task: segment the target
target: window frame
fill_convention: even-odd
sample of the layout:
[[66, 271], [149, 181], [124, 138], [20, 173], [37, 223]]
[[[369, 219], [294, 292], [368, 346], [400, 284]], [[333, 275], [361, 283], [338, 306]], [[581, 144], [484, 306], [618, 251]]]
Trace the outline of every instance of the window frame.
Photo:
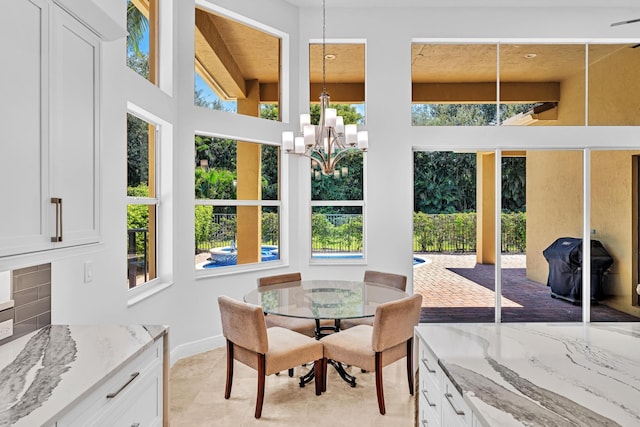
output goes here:
[[[362, 184], [363, 186], [362, 193], [363, 197], [362, 200], [312, 200], [311, 184], [314, 178], [309, 174], [308, 195], [309, 193], [308, 219], [309, 223], [308, 232], [309, 264], [314, 266], [319, 265], [367, 265], [367, 216], [367, 197], [368, 193], [367, 188], [367, 152], [362, 152], [363, 170]], [[314, 258], [312, 245], [313, 243], [313, 225], [312, 216], [314, 207], [321, 207], [323, 206], [353, 206], [362, 208], [362, 258], [346, 258], [342, 259], [320, 258]], [[309, 167], [311, 167], [311, 160], [309, 160]]]
[[[193, 138], [200, 136], [212, 138], [231, 139], [237, 142], [246, 142], [278, 147], [278, 154], [279, 158], [278, 165], [279, 169], [278, 174], [279, 196], [277, 200], [218, 199], [198, 199], [192, 196], [194, 201], [192, 215], [195, 220], [195, 206], [245, 206], [274, 207], [278, 208], [278, 225], [280, 233], [278, 243], [279, 259], [272, 261], [231, 265], [218, 268], [197, 268], [194, 262], [193, 267], [196, 280], [205, 278], [235, 274], [239, 272], [257, 271], [281, 267], [288, 264], [288, 245], [283, 243], [288, 241], [288, 228], [284, 225], [288, 223], [288, 205], [285, 200], [289, 184], [284, 182], [283, 177], [288, 175], [288, 162], [282, 160], [286, 158], [281, 144], [270, 141], [254, 139], [208, 132], [199, 131], [193, 133]], [[194, 232], [193, 245], [195, 249], [195, 222], [192, 229]], [[193, 174], [197, 166], [194, 164]]]
[[[127, 305], [131, 306], [168, 287], [173, 284], [173, 249], [171, 243], [172, 227], [170, 215], [172, 204], [169, 196], [172, 188], [173, 172], [170, 152], [171, 144], [172, 126], [153, 114], [130, 102], [127, 102], [127, 113], [154, 126], [154, 134], [153, 143], [155, 174], [155, 197], [140, 197], [126, 196], [126, 207], [133, 205], [155, 206], [155, 278], [151, 279], [132, 288], [127, 289]], [[128, 252], [128, 243], [124, 245]]]

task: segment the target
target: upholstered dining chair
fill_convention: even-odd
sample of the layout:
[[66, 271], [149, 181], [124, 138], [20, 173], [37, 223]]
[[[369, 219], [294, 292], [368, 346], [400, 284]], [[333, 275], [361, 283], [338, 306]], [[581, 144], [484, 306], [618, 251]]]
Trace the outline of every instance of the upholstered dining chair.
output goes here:
[[322, 382], [323, 391], [326, 391], [326, 368], [329, 359], [349, 365], [356, 366], [368, 371], [375, 371], [377, 399], [380, 413], [384, 415], [386, 411], [384, 401], [382, 368], [405, 357], [410, 394], [414, 395], [413, 374], [413, 346], [414, 328], [419, 322], [422, 295], [416, 294], [399, 300], [381, 304], [376, 309], [373, 326], [365, 325], [359, 325], [335, 334], [325, 337], [322, 341], [324, 348], [323, 369], [324, 378]]
[[[307, 319], [290, 317], [273, 314], [269, 314], [265, 317], [267, 328], [277, 326], [289, 329], [294, 331], [311, 337], [315, 337], [315, 327], [316, 325], [314, 319]], [[301, 273], [297, 272], [289, 273], [258, 278], [258, 288], [271, 285], [301, 281]]]
[[[369, 270], [365, 270], [363, 281], [381, 284], [393, 287], [406, 292], [407, 276], [398, 274]], [[341, 320], [340, 325], [340, 329], [348, 329], [355, 326], [363, 324], [373, 326], [374, 317], [365, 317], [367, 318], [347, 319]]]
[[310, 362], [314, 360], [315, 388], [316, 395], [320, 395], [323, 387], [322, 363], [323, 349], [322, 343], [314, 339], [291, 330], [279, 327], [267, 328], [264, 314], [261, 307], [239, 301], [224, 295], [218, 298], [221, 317], [223, 334], [226, 339], [227, 355], [227, 365], [225, 395], [225, 399], [229, 399], [231, 392], [233, 379], [234, 359], [256, 370], [258, 375], [255, 418], [260, 418], [264, 399], [265, 377], [274, 373]]
[[[314, 319], [297, 318], [272, 314], [267, 314], [266, 319], [267, 327], [278, 326], [286, 328], [303, 334], [312, 337], [316, 337], [316, 328], [322, 326], [325, 330], [334, 326], [336, 322], [327, 319], [321, 320], [317, 323]], [[295, 272], [258, 278], [258, 288], [271, 285], [294, 282], [302, 280], [300, 272]]]

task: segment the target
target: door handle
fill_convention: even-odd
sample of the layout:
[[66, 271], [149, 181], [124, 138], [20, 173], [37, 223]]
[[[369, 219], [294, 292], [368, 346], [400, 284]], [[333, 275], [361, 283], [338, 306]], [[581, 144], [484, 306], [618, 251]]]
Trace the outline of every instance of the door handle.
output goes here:
[[62, 198], [58, 198], [52, 197], [51, 199], [51, 203], [55, 204], [56, 210], [56, 231], [55, 235], [51, 239], [52, 242], [63, 242], [62, 225]]

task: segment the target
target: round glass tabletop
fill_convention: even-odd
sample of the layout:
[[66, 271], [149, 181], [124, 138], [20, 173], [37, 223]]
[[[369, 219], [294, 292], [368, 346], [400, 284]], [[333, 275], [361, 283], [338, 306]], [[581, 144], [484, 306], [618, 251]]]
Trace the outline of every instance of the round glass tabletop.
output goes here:
[[319, 319], [342, 319], [370, 317], [375, 315], [376, 307], [383, 303], [400, 299], [408, 296], [404, 291], [388, 286], [370, 282], [338, 280], [305, 280], [261, 287], [246, 294], [244, 298], [245, 302], [260, 306], [265, 313], [277, 314], [292, 317]]

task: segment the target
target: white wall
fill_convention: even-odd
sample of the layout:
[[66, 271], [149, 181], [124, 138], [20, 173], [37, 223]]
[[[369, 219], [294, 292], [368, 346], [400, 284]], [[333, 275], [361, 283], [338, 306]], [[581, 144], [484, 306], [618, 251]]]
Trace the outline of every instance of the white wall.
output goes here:
[[[308, 180], [308, 166], [303, 159], [287, 157], [290, 188], [284, 199], [288, 201], [288, 240], [282, 241], [290, 249], [290, 265], [278, 269], [196, 279], [193, 266], [193, 138], [195, 130], [279, 143], [282, 130], [294, 130], [294, 126], [193, 107], [193, 1], [174, 0], [173, 54], [175, 75], [169, 86], [172, 93], [167, 94], [147, 84], [126, 67], [125, 40], [104, 43], [102, 150], [102, 245], [52, 254], [39, 254], [0, 261], [0, 270], [52, 260], [52, 319], [54, 323], [157, 323], [171, 325], [170, 342], [176, 358], [222, 344], [216, 297], [222, 293], [238, 298], [255, 286], [257, 276], [298, 269], [306, 277], [360, 278], [365, 266], [308, 266], [308, 187], [297, 184]], [[410, 126], [410, 45], [413, 38], [562, 38], [599, 39], [640, 38], [640, 24], [609, 28], [611, 22], [640, 16], [640, 9], [593, 8], [589, 9], [501, 9], [427, 8], [331, 9], [327, 11], [327, 39], [365, 39], [367, 44], [366, 115], [371, 147], [367, 155], [368, 219], [368, 267], [412, 275], [411, 253], [412, 215], [412, 147], [456, 149], [608, 146], [610, 140], [618, 146], [638, 147], [640, 132], [637, 128], [417, 128]], [[126, 99], [155, 112], [162, 119], [173, 124], [173, 251], [173, 286], [132, 306], [127, 306], [126, 271], [126, 192]], [[308, 40], [321, 38], [321, 15], [318, 8], [300, 10], [281, 0], [215, 0], [217, 5], [290, 34], [290, 117], [294, 119], [308, 104]], [[110, 15], [125, 25], [125, 1], [96, 0]], [[89, 284], [82, 283], [84, 261], [93, 261], [95, 279]]]

